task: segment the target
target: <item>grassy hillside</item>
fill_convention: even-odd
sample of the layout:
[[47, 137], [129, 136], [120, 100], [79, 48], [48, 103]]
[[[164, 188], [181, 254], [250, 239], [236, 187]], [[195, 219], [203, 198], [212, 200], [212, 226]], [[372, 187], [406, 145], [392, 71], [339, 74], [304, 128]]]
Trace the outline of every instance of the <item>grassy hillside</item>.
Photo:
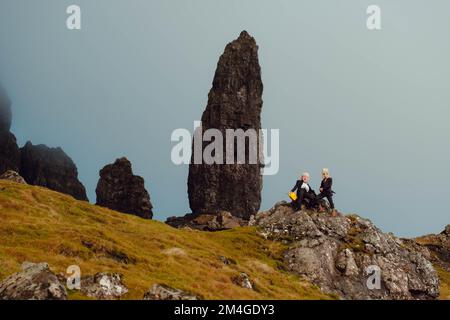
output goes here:
[[[253, 227], [215, 233], [206, 233], [197, 231], [177, 230], [157, 221], [149, 221], [77, 201], [68, 196], [42, 188], [22, 185], [0, 180], [0, 280], [17, 271], [23, 261], [48, 262], [53, 271], [64, 273], [67, 267], [74, 264], [79, 265], [84, 276], [100, 272], [118, 272], [124, 274], [124, 283], [130, 290], [125, 299], [141, 299], [144, 293], [155, 283], [161, 283], [194, 293], [205, 299], [325, 299], [330, 298], [304, 280], [279, 269], [281, 254], [284, 248], [281, 244], [267, 241], [259, 237]], [[231, 278], [242, 272], [247, 273], [255, 284], [255, 291], [242, 288], [232, 283]], [[235, 261], [227, 266], [221, 262], [220, 255]], [[70, 298], [83, 298], [77, 293], [71, 293]]]

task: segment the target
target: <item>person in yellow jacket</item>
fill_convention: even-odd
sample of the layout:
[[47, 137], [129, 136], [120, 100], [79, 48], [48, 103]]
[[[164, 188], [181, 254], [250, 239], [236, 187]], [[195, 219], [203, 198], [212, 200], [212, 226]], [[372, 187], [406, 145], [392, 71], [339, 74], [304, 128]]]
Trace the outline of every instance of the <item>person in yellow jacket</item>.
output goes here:
[[[308, 208], [313, 208], [316, 202], [316, 195], [314, 191], [309, 184], [310, 175], [308, 172], [304, 172], [291, 190], [291, 192], [289, 195], [293, 200], [294, 208], [299, 211], [304, 200], [308, 200], [307, 205]], [[296, 198], [294, 201], [295, 195], [293, 198], [293, 192], [296, 192]]]

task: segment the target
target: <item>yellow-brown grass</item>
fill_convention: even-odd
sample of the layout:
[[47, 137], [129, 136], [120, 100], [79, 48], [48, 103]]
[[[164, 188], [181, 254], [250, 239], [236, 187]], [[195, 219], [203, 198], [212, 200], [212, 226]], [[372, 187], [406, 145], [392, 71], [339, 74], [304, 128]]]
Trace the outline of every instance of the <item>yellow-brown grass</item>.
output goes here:
[[[6, 181], [0, 181], [0, 280], [17, 271], [23, 261], [48, 262], [53, 271], [64, 273], [69, 265], [79, 265], [84, 276], [100, 272], [117, 272], [123, 274], [125, 285], [131, 290], [124, 299], [141, 299], [144, 293], [155, 283], [161, 283], [194, 293], [204, 299], [330, 299], [305, 280], [281, 270], [281, 255], [284, 249], [282, 244], [261, 239], [254, 228], [244, 228], [214, 233], [174, 229], [161, 222], [145, 220], [75, 200], [71, 197], [39, 187], [21, 185]], [[255, 290], [243, 289], [230, 280], [241, 272], [247, 273], [255, 284]], [[80, 292], [70, 292], [69, 297], [73, 299], [84, 299]], [[219, 256], [230, 258], [236, 262], [225, 266]]]

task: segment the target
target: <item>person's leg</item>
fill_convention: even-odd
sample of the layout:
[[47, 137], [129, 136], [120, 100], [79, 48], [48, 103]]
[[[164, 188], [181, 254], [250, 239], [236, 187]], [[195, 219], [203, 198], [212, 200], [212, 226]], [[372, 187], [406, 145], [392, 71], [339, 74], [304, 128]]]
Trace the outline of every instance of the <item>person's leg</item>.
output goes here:
[[323, 201], [320, 201], [326, 196], [322, 193], [320, 193], [316, 198], [316, 203], [320, 204], [319, 205], [319, 212], [321, 212], [321, 213], [326, 211], [325, 207], [322, 205]]
[[328, 203], [329, 201], [330, 207], [333, 211], [335, 208], [333, 200], [333, 196], [332, 195], [328, 195], [327, 197]]
[[314, 208], [314, 207], [316, 203], [316, 196], [314, 194], [306, 193], [305, 196], [305, 198], [309, 200], [308, 207], [309, 208]]
[[301, 210], [302, 203], [305, 197], [305, 189], [299, 189], [297, 193], [297, 210]]

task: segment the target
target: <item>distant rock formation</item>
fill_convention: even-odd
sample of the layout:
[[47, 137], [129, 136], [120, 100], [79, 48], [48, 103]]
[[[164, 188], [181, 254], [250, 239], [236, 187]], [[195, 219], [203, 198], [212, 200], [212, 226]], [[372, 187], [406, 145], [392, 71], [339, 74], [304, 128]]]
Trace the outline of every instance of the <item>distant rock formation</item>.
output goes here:
[[125, 158], [115, 160], [114, 164], [110, 164], [104, 167], [100, 172], [100, 178], [96, 189], [97, 201], [97, 205], [105, 207], [124, 213], [136, 215], [146, 219], [152, 219], [153, 216], [149, 193], [146, 191], [143, 178], [139, 176], [135, 176], [132, 171], [132, 167], [130, 161]]
[[44, 145], [34, 145], [28, 141], [21, 150], [21, 168], [20, 173], [27, 183], [33, 185], [42, 186], [52, 190], [71, 195], [76, 199], [86, 201], [88, 200], [84, 186], [78, 179], [78, 174], [77, 167], [69, 156], [60, 148], [50, 148]]
[[[289, 246], [284, 255], [284, 265], [286, 269], [305, 277], [318, 286], [325, 292], [335, 294], [344, 299], [399, 299], [403, 300], [412, 299], [437, 299], [439, 295], [439, 280], [436, 272], [431, 262], [423, 255], [422, 250], [417, 250], [393, 235], [381, 232], [372, 222], [355, 215], [332, 217], [328, 214], [305, 211], [299, 211], [295, 212], [289, 204], [281, 202], [268, 211], [257, 214], [252, 224], [260, 227], [261, 233], [265, 238], [281, 241]], [[376, 281], [372, 282], [370, 278], [376, 271], [379, 267], [380, 287], [376, 288]], [[375, 287], [368, 287], [368, 282]]]
[[219, 231], [231, 229], [238, 227], [242, 227], [247, 225], [247, 221], [233, 216], [228, 212], [222, 211], [216, 214], [200, 214], [202, 215], [189, 214], [182, 217], [171, 217], [167, 219], [166, 224], [176, 228], [189, 228], [204, 231]]
[[67, 293], [63, 284], [61, 284], [58, 278], [49, 268], [47, 263], [41, 263], [37, 264], [26, 262], [22, 265], [22, 272], [14, 274], [0, 282], [0, 300], [67, 300]]
[[[202, 123], [203, 131], [214, 128], [220, 130], [225, 138], [225, 129], [243, 130], [252, 129], [259, 130], [261, 126], [261, 116], [263, 87], [258, 56], [258, 47], [254, 39], [247, 32], [243, 31], [238, 39], [228, 44], [218, 63], [207, 105], [202, 117]], [[260, 209], [262, 184], [261, 167], [262, 160], [258, 154], [257, 164], [248, 164], [248, 143], [246, 143], [246, 163], [223, 165], [194, 164], [191, 162], [188, 179], [188, 191], [190, 206], [194, 214], [214, 214], [221, 211], [228, 211], [234, 216], [247, 219]], [[224, 147], [224, 160], [226, 156], [226, 151]], [[208, 144], [203, 143], [203, 150]]]
[[0, 174], [0, 179], [3, 180], [7, 180], [15, 182], [21, 184], [27, 184], [25, 180], [16, 172], [11, 170], [9, 170], [7, 171], [1, 175]]
[[20, 165], [20, 153], [19, 148], [16, 141], [16, 137], [10, 132], [11, 124], [12, 120], [11, 103], [9, 99], [6, 94], [0, 86], [0, 174], [1, 174], [8, 170], [12, 170], [18, 172]]

